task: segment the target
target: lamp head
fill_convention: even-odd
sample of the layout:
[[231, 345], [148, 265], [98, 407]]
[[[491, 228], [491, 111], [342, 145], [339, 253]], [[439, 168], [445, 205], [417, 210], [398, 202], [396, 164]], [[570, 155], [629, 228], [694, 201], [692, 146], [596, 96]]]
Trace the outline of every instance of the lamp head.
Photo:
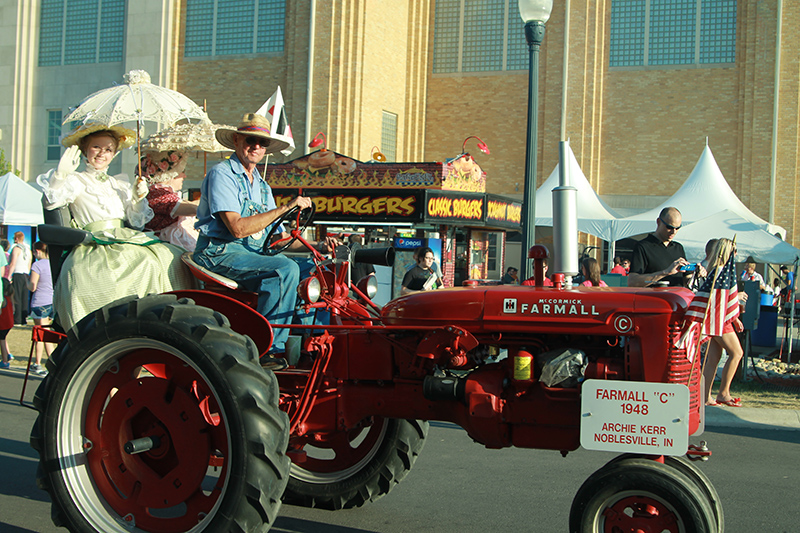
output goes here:
[[475, 139], [478, 141], [477, 145], [480, 150], [484, 153], [488, 155], [491, 153], [486, 143], [483, 142], [479, 137], [475, 136], [468, 136], [464, 141], [462, 148], [462, 154], [466, 152], [466, 144], [469, 139]]
[[309, 148], [315, 148], [321, 146], [323, 150], [326, 149], [326, 137], [324, 133], [320, 131], [315, 136], [308, 144]]
[[524, 23], [535, 21], [545, 23], [549, 20], [553, 6], [553, 0], [518, 0], [519, 12]]
[[386, 162], [386, 156], [382, 153], [380, 151], [378, 147], [376, 146], [375, 145], [372, 149], [372, 155], [371, 153], [372, 160], [379, 162]]

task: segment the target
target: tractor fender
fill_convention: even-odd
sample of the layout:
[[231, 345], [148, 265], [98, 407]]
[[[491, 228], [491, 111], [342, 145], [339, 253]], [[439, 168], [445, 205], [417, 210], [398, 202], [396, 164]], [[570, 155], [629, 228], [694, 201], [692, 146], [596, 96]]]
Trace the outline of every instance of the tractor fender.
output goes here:
[[237, 333], [250, 337], [256, 345], [260, 356], [265, 355], [272, 345], [273, 337], [273, 330], [268, 320], [254, 309], [241, 301], [221, 293], [203, 290], [180, 290], [171, 292], [180, 298], [184, 297], [192, 299], [198, 305], [215, 310], [228, 318], [231, 329]]

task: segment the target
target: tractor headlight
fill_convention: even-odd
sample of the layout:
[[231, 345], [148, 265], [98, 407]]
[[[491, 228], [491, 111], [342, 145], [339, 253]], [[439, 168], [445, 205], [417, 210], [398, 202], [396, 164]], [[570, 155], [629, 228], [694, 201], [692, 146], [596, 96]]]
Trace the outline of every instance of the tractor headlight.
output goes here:
[[371, 273], [357, 282], [357, 288], [371, 300], [377, 295], [378, 289], [378, 282], [375, 273]]
[[319, 280], [315, 277], [309, 277], [301, 282], [298, 287], [298, 295], [302, 301], [310, 304], [315, 303], [319, 300], [321, 293], [321, 286]]

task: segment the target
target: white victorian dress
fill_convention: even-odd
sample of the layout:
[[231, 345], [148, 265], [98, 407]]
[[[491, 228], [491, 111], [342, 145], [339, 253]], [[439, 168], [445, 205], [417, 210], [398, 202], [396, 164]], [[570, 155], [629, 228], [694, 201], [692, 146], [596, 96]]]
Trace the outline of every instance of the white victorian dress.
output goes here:
[[91, 232], [94, 240], [74, 248], [65, 260], [54, 288], [54, 306], [57, 321], [67, 331], [88, 314], [123, 297], [134, 295], [141, 297], [151, 293], [159, 293], [194, 287], [193, 278], [179, 258], [184, 250], [158, 240], [152, 235], [125, 226], [141, 229], [154, 215], [146, 200], [136, 200], [126, 175], [111, 176], [88, 165], [85, 171], [62, 175], [53, 170], [38, 176], [37, 181], [44, 191], [46, 209], [69, 206], [74, 226]]

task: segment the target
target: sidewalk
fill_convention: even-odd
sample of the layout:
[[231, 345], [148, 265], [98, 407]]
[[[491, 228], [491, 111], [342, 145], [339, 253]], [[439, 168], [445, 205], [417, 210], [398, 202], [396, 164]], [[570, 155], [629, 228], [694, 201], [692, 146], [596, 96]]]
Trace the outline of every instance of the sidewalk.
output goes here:
[[733, 427], [740, 428], [748, 428], [768, 430], [784, 430], [788, 429], [800, 430], [800, 410], [782, 409], [735, 408], [715, 406], [705, 406], [706, 419], [705, 423], [707, 428]]

